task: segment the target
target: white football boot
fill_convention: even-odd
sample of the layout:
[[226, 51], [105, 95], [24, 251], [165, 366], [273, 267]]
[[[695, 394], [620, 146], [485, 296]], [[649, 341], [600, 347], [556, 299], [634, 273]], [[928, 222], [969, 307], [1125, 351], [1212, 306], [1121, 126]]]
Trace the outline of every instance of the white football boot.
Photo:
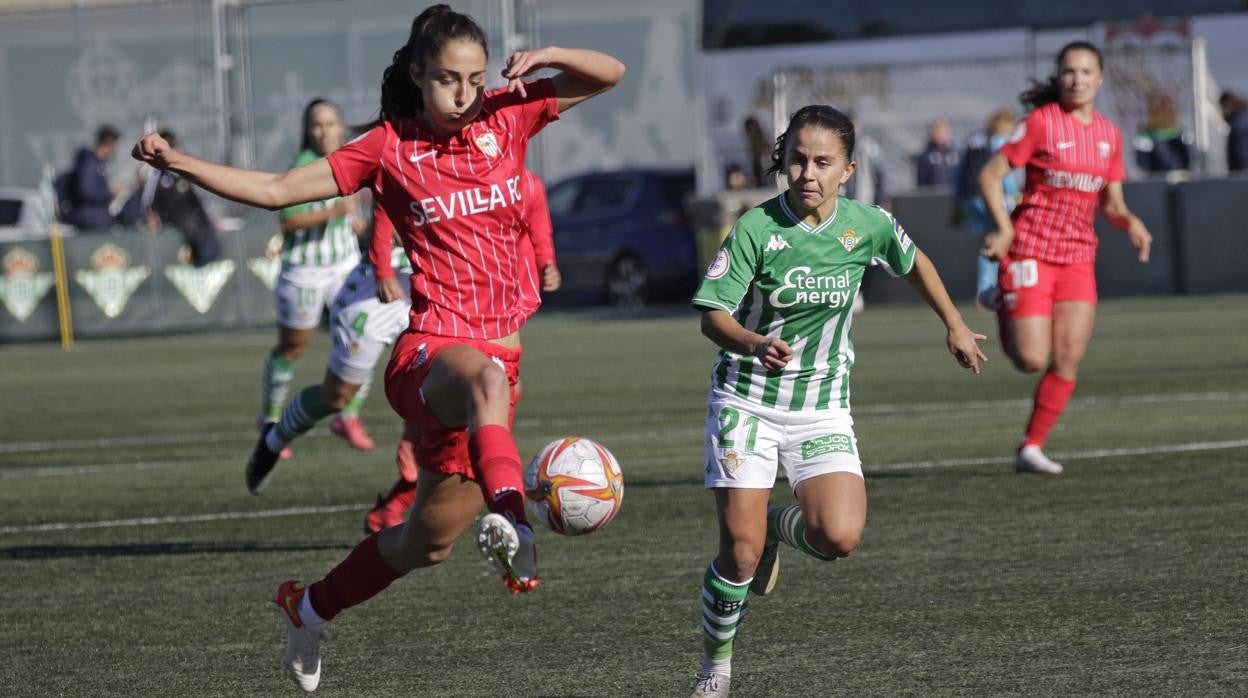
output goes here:
[[494, 512], [481, 517], [476, 538], [478, 547], [483, 557], [491, 563], [500, 574], [509, 591], [514, 594], [532, 592], [538, 585], [537, 556], [534, 532], [528, 524], [513, 524], [508, 517]]
[[288, 580], [280, 585], [273, 599], [278, 614], [286, 623], [287, 637], [283, 661], [291, 678], [300, 689], [309, 693], [315, 691], [319, 685], [321, 671], [320, 650], [320, 643], [330, 641], [330, 636], [326, 628], [314, 630], [304, 625], [299, 615], [298, 609], [307, 591], [305, 586], [295, 580]]
[[1031, 472], [1044, 474], [1057, 475], [1063, 473], [1063, 466], [1047, 457], [1037, 445], [1026, 445], [1019, 450], [1016, 456], [1014, 467], [1016, 472], [1021, 473]]
[[695, 678], [695, 687], [689, 698], [725, 698], [729, 695], [730, 675], [725, 673], [707, 672], [700, 671]]

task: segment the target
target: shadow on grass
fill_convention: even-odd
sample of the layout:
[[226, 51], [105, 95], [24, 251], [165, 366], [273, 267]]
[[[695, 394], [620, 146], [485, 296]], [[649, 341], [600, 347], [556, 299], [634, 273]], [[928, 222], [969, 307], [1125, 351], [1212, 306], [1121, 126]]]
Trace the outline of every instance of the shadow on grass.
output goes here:
[[97, 557], [143, 557], [167, 555], [232, 554], [268, 553], [335, 550], [351, 550], [352, 545], [339, 543], [283, 544], [189, 542], [183, 543], [120, 544], [90, 545], [41, 545], [0, 548], [0, 559], [21, 560], [44, 560]]

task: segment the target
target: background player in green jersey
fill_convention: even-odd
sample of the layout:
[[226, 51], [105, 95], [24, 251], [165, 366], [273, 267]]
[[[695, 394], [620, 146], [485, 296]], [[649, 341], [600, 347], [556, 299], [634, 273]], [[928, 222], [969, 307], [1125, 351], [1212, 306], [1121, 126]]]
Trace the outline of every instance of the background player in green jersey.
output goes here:
[[[844, 557], [856, 548], [866, 523], [866, 494], [849, 405], [849, 375], [855, 356], [849, 336], [853, 303], [867, 265], [879, 265], [909, 281], [947, 326], [946, 346], [960, 364], [978, 374], [985, 357], [976, 342], [987, 338], [970, 330], [953, 304], [931, 261], [914, 245], [901, 226], [885, 210], [837, 195], [854, 171], [854, 127], [849, 118], [829, 106], [815, 105], [799, 109], [775, 144], [770, 173], [787, 175], [788, 191], [742, 214], [711, 264], [692, 302], [703, 311], [701, 331], [721, 348], [712, 376], [706, 427], [705, 485], [715, 493], [720, 527], [719, 552], [705, 572], [702, 590], [704, 656], [692, 696], [727, 696], [730, 678], [733, 640], [750, 591], [763, 595], [772, 589], [778, 574], [777, 545], [780, 541], [822, 561]], [[798, 504], [772, 508], [767, 504], [778, 466], [783, 466]]]
[[[357, 236], [364, 228], [364, 221], [356, 212], [355, 200], [349, 196], [286, 207], [280, 214], [283, 241], [281, 255], [282, 265], [275, 292], [279, 342], [266, 359], [263, 375], [261, 415], [259, 420], [262, 438], [280, 420], [294, 375], [294, 368], [320, 321], [322, 313], [336, 297], [346, 278], [359, 262], [360, 254]], [[337, 107], [324, 99], [313, 99], [304, 110], [301, 150], [290, 167], [298, 167], [318, 160], [341, 147], [344, 135], [343, 119]], [[330, 428], [360, 450], [370, 450], [374, 445], [358, 419], [359, 410], [367, 393], [367, 386], [362, 386]], [[283, 448], [282, 457], [289, 457], [289, 448]]]

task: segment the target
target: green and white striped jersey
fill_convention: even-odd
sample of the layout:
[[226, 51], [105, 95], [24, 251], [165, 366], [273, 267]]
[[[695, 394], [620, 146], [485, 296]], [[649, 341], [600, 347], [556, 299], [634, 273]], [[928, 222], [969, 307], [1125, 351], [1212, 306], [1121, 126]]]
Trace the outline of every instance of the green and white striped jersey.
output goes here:
[[[284, 234], [281, 256], [284, 264], [295, 266], [333, 266], [349, 260], [357, 260], [360, 255], [358, 243], [347, 216], [333, 217], [320, 226], [299, 229]], [[301, 204], [282, 209], [279, 217], [284, 220], [295, 214], [317, 211], [334, 206], [341, 197], [336, 197], [322, 201]], [[320, 157], [310, 150], [305, 149], [294, 159], [291, 169], [316, 161]]]
[[917, 248], [892, 216], [880, 208], [839, 196], [834, 214], [815, 229], [802, 222], [782, 194], [742, 214], [707, 270], [692, 302], [696, 308], [728, 311], [746, 328], [766, 336], [778, 337], [790, 344], [795, 356], [781, 373], [768, 374], [758, 359], [721, 350], [712, 375], [713, 387], [772, 408], [790, 411], [849, 407], [849, 374], [855, 360], [850, 334], [853, 302], [867, 266], [880, 265], [896, 277], [911, 272]]

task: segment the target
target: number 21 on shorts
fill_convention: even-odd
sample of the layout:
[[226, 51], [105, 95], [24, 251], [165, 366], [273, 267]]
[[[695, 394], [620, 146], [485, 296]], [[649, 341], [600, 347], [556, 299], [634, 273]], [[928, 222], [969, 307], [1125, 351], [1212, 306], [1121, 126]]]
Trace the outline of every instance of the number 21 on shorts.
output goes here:
[[[742, 421], [740, 411], [730, 406], [722, 406], [717, 416], [719, 427], [717, 438], [717, 446], [722, 449], [739, 448], [748, 453], [754, 452], [758, 433], [759, 417], [750, 414]], [[739, 439], [744, 439], [744, 443], [738, 445]]]

